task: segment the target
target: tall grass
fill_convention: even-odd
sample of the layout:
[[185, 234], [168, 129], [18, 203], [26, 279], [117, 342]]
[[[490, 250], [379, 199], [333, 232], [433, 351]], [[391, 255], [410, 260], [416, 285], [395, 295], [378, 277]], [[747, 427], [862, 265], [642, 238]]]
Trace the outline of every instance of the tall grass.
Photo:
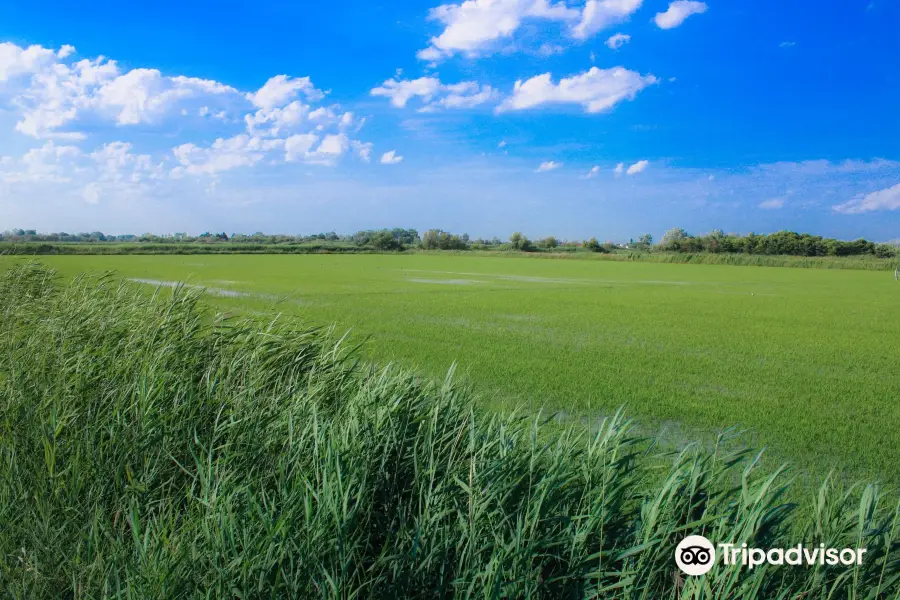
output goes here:
[[[438, 383], [392, 366], [380, 368], [358, 362], [355, 349], [329, 331], [280, 320], [265, 323], [210, 315], [198, 302], [197, 292], [183, 288], [151, 296], [110, 277], [83, 277], [63, 287], [54, 283], [53, 273], [33, 264], [3, 273], [0, 288], [0, 581], [11, 598], [597, 598], [880, 598], [900, 595], [900, 514], [896, 496], [872, 486], [844, 489], [827, 480], [803, 507], [784, 503], [790, 481], [784, 472], [762, 473], [753, 455], [730, 449], [728, 433], [710, 450], [696, 446], [668, 455], [636, 436], [621, 413], [592, 428], [549, 429], [540, 416], [488, 414], [476, 408], [469, 391], [450, 374]], [[868, 548], [865, 561], [858, 567], [764, 567], [751, 570], [718, 566], [702, 578], [682, 578], [673, 563], [674, 546], [687, 533], [763, 547], [817, 544]]]

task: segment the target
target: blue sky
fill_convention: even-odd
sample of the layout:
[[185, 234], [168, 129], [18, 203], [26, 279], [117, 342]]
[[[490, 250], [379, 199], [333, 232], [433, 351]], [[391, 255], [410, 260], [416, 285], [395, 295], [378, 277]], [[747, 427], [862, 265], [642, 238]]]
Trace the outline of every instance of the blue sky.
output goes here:
[[678, 226], [699, 234], [716, 228], [740, 232], [792, 229], [845, 238], [900, 239], [900, 4], [891, 0], [798, 2], [767, 0], [468, 0], [464, 2], [60, 3], [36, 1], [0, 5], [0, 157], [0, 229], [19, 227], [43, 230], [130, 232], [217, 231], [304, 233], [377, 227], [443, 228], [476, 236], [505, 236], [517, 229], [529, 235], [621, 240]]

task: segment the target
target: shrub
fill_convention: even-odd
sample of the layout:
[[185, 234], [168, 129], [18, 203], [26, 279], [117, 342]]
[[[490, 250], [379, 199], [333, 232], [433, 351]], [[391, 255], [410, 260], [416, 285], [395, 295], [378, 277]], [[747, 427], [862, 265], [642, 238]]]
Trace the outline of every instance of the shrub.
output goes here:
[[603, 253], [608, 253], [609, 250], [599, 243], [596, 238], [592, 237], [585, 241], [583, 245], [584, 248], [592, 252]]
[[529, 252], [534, 250], [534, 247], [531, 241], [525, 236], [519, 232], [515, 232], [510, 237], [509, 242], [512, 249], [524, 252]]
[[538, 246], [545, 249], [555, 249], [560, 245], [558, 240], [555, 237], [551, 236], [538, 241]]

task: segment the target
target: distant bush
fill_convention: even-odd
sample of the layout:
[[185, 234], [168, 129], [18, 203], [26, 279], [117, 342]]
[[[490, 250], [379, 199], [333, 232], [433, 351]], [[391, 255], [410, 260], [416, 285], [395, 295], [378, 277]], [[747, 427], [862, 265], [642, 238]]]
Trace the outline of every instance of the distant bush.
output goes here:
[[468, 234], [462, 236], [451, 234], [439, 229], [433, 229], [425, 232], [422, 236], [421, 248], [428, 250], [464, 250], [468, 249]]
[[592, 252], [601, 253], [608, 253], [609, 249], [605, 247], [598, 242], [596, 238], [592, 237], [583, 243], [583, 247], [588, 250]]
[[529, 252], [534, 250], [534, 245], [528, 238], [519, 232], [514, 232], [509, 239], [509, 243], [512, 249], [523, 252]]
[[404, 245], [387, 230], [383, 230], [374, 234], [367, 243], [374, 248], [381, 251], [399, 251], [404, 249]]
[[[693, 236], [680, 227], [668, 230], [656, 248], [668, 252], [700, 253], [704, 252], [715, 253], [817, 257], [836, 256], [875, 256], [881, 258], [892, 258], [898, 255], [897, 247], [890, 244], [878, 244], [862, 239], [847, 241], [786, 231], [781, 231], [766, 235], [751, 233], [745, 236], [734, 234], [726, 234], [719, 230], [715, 230], [708, 235]], [[648, 241], [642, 237], [641, 243]]]
[[550, 237], [544, 238], [538, 241], [537, 246], [544, 249], [556, 249], [560, 245], [558, 240], [555, 237], [551, 236]]

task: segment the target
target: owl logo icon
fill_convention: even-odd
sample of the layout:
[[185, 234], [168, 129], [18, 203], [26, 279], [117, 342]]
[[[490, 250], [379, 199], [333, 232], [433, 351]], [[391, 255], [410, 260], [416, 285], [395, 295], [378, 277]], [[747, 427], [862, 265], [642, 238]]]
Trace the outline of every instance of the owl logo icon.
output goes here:
[[715, 549], [713, 545], [707, 538], [697, 535], [692, 535], [683, 539], [676, 548], [675, 555], [675, 561], [681, 571], [690, 576], [699, 576], [705, 574], [711, 569], [715, 562]]

